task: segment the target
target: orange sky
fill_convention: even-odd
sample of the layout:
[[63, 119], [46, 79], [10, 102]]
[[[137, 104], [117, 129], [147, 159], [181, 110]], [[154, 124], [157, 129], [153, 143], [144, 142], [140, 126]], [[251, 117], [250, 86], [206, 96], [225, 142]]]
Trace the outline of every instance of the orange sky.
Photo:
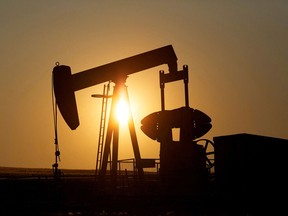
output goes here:
[[[271, 1], [267, 0], [241, 1], [136, 1], [50, 1], [38, 0], [16, 1], [5, 0], [0, 2], [1, 64], [0, 96], [1, 104], [0, 134], [1, 139], [0, 166], [31, 167], [50, 167], [54, 162], [54, 135], [51, 93], [51, 73], [56, 61], [71, 67], [74, 74], [78, 72], [171, 44], [178, 58], [179, 70], [186, 63], [189, 67], [189, 85], [190, 107], [201, 110], [211, 117], [213, 127], [203, 138], [211, 139], [215, 136], [239, 133], [248, 133], [288, 139], [288, 68], [287, 64], [288, 54], [288, 1]], [[104, 85], [98, 85], [76, 93], [80, 122], [80, 126], [75, 131], [71, 131], [60, 116], [58, 130], [61, 155], [60, 168], [94, 168], [95, 164], [98, 136], [101, 100], [92, 98], [90, 94], [101, 93]], [[167, 70], [166, 64], [131, 75], [127, 80], [127, 84], [142, 157], [159, 157], [159, 144], [145, 136], [140, 129], [140, 120], [151, 113], [160, 110], [160, 92], [158, 74], [160, 70]], [[167, 109], [174, 109], [184, 105], [182, 83], [173, 83], [166, 87]], [[120, 158], [133, 157], [131, 145], [127, 139], [127, 130], [120, 128]]]

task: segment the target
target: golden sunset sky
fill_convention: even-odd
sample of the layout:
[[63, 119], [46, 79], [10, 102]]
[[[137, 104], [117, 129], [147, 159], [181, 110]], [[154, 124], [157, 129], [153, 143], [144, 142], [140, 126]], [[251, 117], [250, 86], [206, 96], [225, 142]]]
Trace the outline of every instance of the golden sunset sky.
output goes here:
[[[212, 139], [217, 136], [241, 133], [247, 133], [288, 139], [288, 1], [274, 0], [209, 1], [193, 0], [189, 1], [179, 0], [136, 1], [124, 0], [113, 1], [71, 0], [0, 0], [0, 8], [1, 62], [0, 99], [1, 103], [0, 130], [1, 143], [0, 152], [0, 166], [43, 168], [50, 168], [54, 161], [54, 126], [53, 122], [51, 77], [55, 62], [65, 65], [69, 65], [74, 73], [122, 59], [171, 44], [176, 52], [179, 71], [185, 63], [189, 67], [189, 91], [190, 107], [201, 110], [212, 118], [212, 128], [203, 138]], [[80, 126], [73, 132], [58, 114], [58, 135], [61, 154], [60, 168], [94, 169], [95, 165], [101, 106], [101, 100], [90, 97], [96, 93], [102, 93], [104, 83], [76, 92], [76, 97], [80, 121]], [[167, 65], [163, 65], [128, 76], [127, 85], [142, 158], [159, 158], [159, 143], [146, 137], [140, 129], [140, 120], [149, 114], [160, 110], [159, 70], [167, 71]], [[182, 82], [168, 84], [165, 90], [168, 110], [184, 106], [184, 94]], [[120, 159], [133, 157], [131, 143], [125, 127], [119, 129], [121, 137], [119, 143]]]

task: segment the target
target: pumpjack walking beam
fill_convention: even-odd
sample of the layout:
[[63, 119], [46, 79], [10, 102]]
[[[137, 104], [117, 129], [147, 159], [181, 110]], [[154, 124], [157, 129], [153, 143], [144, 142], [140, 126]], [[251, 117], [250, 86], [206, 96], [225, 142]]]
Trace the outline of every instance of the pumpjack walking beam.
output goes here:
[[114, 62], [83, 71], [72, 75], [70, 66], [62, 65], [57, 65], [53, 70], [53, 80], [54, 92], [59, 110], [67, 124], [73, 131], [80, 125], [78, 114], [75, 95], [76, 91], [111, 80], [112, 82], [117, 83], [119, 79], [127, 78], [128, 75], [144, 70], [164, 64], [167, 64], [169, 68], [169, 73], [177, 73], [177, 57], [171, 44], [170, 45], [140, 54]]

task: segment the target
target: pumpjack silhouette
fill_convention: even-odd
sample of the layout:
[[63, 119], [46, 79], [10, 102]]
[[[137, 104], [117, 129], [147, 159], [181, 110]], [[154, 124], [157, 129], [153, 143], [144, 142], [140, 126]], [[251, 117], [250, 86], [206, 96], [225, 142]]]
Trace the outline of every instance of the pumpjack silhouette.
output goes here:
[[[54, 91], [58, 107], [65, 121], [72, 130], [76, 129], [80, 124], [78, 116], [75, 94], [76, 91], [108, 81], [115, 83], [110, 114], [103, 153], [101, 162], [100, 175], [105, 177], [107, 168], [108, 160], [111, 150], [110, 146], [112, 141], [112, 167], [111, 174], [116, 181], [117, 175], [119, 124], [115, 119], [115, 104], [119, 96], [123, 89], [128, 100], [128, 92], [125, 83], [129, 75], [163, 64], [167, 64], [169, 69], [169, 73], [165, 73], [162, 69], [159, 73], [161, 93], [161, 111], [153, 113], [142, 120], [142, 131], [151, 138], [160, 142], [160, 164], [162, 176], [178, 175], [184, 171], [190, 175], [190, 172], [198, 172], [201, 168], [206, 169], [206, 156], [202, 146], [197, 145], [193, 140], [202, 136], [208, 132], [212, 126], [210, 117], [198, 110], [189, 107], [188, 84], [188, 66], [184, 65], [182, 70], [177, 70], [177, 57], [171, 44], [157, 49], [104, 65], [73, 74], [70, 67], [65, 65], [56, 65], [53, 70], [53, 75]], [[164, 92], [165, 84], [180, 80], [184, 80], [185, 106], [174, 110], [165, 110]], [[143, 166], [132, 116], [130, 114], [129, 128], [137, 169], [140, 177], [144, 176]], [[171, 129], [176, 127], [180, 129], [180, 141], [181, 145], [176, 145], [172, 138]], [[191, 161], [191, 158], [199, 158], [199, 161]], [[181, 163], [179, 158], [186, 158]], [[200, 160], [204, 162], [200, 167]], [[182, 155], [175, 155], [176, 152]]]
[[[277, 200], [277, 209], [281, 209], [281, 200], [278, 195], [281, 191], [287, 191], [284, 173], [286, 161], [285, 160], [288, 140], [248, 134], [242, 134], [214, 137], [213, 142], [207, 139], [202, 138], [212, 127], [211, 118], [203, 112], [189, 106], [188, 84], [189, 80], [188, 66], [184, 65], [182, 70], [178, 70], [177, 57], [171, 44], [163, 47], [100, 66], [72, 74], [69, 66], [57, 64], [53, 69], [53, 83], [57, 106], [68, 126], [74, 131], [80, 124], [78, 114], [75, 95], [76, 91], [106, 82], [111, 82], [115, 84], [112, 95], [102, 94], [103, 98], [112, 98], [110, 114], [104, 145], [104, 152], [99, 150], [100, 166], [98, 174], [101, 179], [105, 180], [107, 176], [117, 185], [117, 167], [118, 159], [119, 125], [115, 118], [115, 105], [123, 91], [128, 103], [129, 101], [126, 80], [132, 74], [164, 64], [168, 64], [168, 72], [159, 71], [161, 102], [161, 109], [148, 115], [141, 120], [141, 130], [150, 138], [160, 143], [160, 169], [159, 173], [161, 185], [165, 192], [163, 197], [171, 195], [177, 198], [182, 197], [183, 203], [189, 195], [206, 195], [207, 190], [210, 186], [211, 168], [214, 172], [213, 187], [213, 193], [208, 195], [213, 201], [208, 202], [213, 205], [221, 215], [234, 215], [235, 210], [239, 213], [259, 213], [262, 207], [272, 206], [273, 200]], [[179, 80], [183, 81], [184, 85], [185, 105], [171, 110], [165, 110], [165, 85]], [[131, 112], [128, 125], [139, 179], [145, 179], [145, 159], [141, 158], [136, 132]], [[56, 145], [56, 163], [55, 170], [58, 170], [58, 160], [61, 153]], [[112, 167], [108, 174], [107, 165], [112, 154]], [[173, 132], [176, 128], [179, 133], [179, 139], [175, 139]], [[255, 204], [255, 200], [261, 201], [259, 205]]]

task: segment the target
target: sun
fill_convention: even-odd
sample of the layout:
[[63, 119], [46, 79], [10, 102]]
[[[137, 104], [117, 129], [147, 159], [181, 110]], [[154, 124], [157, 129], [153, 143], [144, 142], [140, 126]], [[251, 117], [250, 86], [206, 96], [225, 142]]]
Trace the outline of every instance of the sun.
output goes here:
[[127, 123], [129, 119], [129, 106], [127, 101], [124, 97], [120, 97], [116, 106], [116, 119], [118, 120], [119, 124], [123, 124], [122, 125]]

